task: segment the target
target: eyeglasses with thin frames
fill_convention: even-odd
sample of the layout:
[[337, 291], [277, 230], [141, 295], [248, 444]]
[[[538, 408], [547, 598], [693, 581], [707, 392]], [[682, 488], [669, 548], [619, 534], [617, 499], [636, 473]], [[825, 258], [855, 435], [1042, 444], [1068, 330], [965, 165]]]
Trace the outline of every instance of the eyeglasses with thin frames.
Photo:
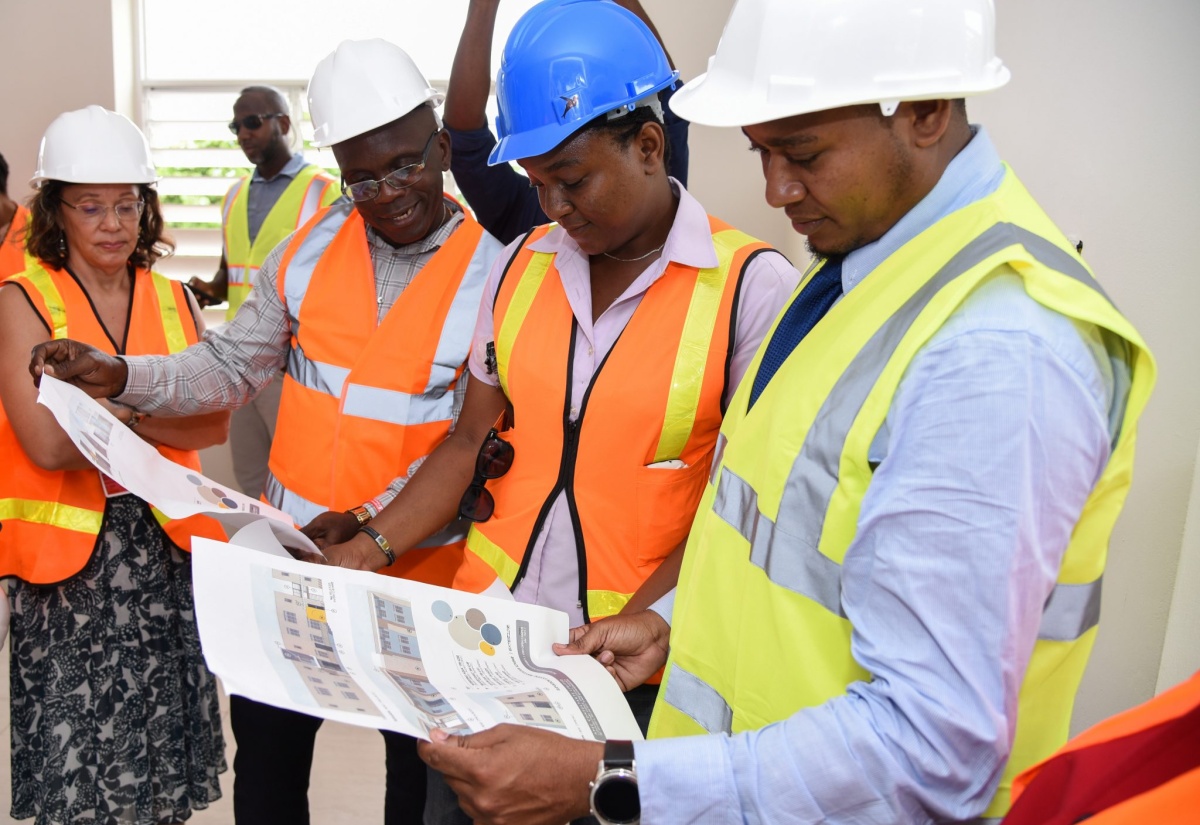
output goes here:
[[459, 513], [462, 518], [475, 522], [487, 521], [494, 514], [495, 502], [492, 494], [485, 486], [487, 480], [499, 478], [508, 472], [511, 468], [515, 453], [513, 446], [508, 442], [500, 438], [496, 429], [492, 428], [480, 448], [477, 459], [473, 480], [460, 500]]
[[267, 113], [263, 114], [253, 114], [245, 116], [239, 120], [235, 119], [228, 123], [228, 128], [234, 135], [238, 134], [240, 128], [244, 127], [249, 130], [253, 131], [259, 129], [263, 124], [264, 120], [283, 117], [285, 113]]
[[84, 221], [91, 223], [102, 223], [111, 208], [119, 221], [125, 223], [133, 223], [139, 220], [144, 210], [145, 204], [143, 200], [121, 202], [112, 206], [91, 202], [75, 204], [62, 200], [63, 204], [79, 212]]
[[343, 179], [341, 186], [342, 193], [349, 196], [355, 203], [372, 200], [379, 196], [384, 182], [394, 190], [399, 191], [415, 185], [423, 175], [434, 140], [442, 130], [438, 129], [427, 139], [420, 163], [407, 165], [391, 172], [381, 180], [370, 180], [346, 184]]

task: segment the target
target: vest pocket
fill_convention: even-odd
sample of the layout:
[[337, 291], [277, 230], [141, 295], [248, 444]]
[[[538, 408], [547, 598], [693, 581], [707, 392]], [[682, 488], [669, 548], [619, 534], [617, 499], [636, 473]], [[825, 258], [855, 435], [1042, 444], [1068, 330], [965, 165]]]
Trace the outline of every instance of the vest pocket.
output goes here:
[[686, 537], [691, 527], [696, 509], [703, 494], [707, 478], [708, 462], [702, 462], [692, 466], [680, 468], [642, 467], [636, 471], [637, 560], [639, 565], [656, 564], [668, 556]]

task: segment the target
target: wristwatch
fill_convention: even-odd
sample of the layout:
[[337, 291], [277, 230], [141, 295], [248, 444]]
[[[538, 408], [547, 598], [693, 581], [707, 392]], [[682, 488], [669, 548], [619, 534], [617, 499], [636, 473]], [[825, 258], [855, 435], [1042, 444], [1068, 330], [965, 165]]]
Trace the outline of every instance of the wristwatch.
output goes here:
[[359, 526], [362, 526], [368, 523], [371, 519], [371, 515], [365, 506], [357, 506], [344, 511], [347, 513], [355, 517]]
[[624, 740], [610, 740], [605, 743], [604, 756], [599, 765], [596, 778], [591, 784], [590, 800], [591, 814], [603, 825], [637, 825], [640, 821], [640, 800], [638, 792], [633, 742]]

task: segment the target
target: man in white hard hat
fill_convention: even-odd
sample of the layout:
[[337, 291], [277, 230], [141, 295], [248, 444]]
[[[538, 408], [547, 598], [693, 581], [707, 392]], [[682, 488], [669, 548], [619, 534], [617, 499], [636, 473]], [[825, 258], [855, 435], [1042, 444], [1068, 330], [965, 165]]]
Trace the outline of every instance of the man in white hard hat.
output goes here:
[[[306, 223], [321, 207], [329, 205], [340, 196], [336, 182], [315, 164], [307, 163], [302, 153], [291, 150], [292, 124], [286, 99], [278, 89], [270, 86], [250, 86], [243, 88], [233, 106], [233, 117], [228, 126], [254, 169], [233, 183], [222, 202], [222, 255], [217, 272], [209, 282], [195, 277], [189, 282], [203, 307], [227, 300], [226, 321], [231, 321], [244, 301], [267, 255], [285, 238]], [[234, 475], [243, 492], [257, 499], [265, 487], [269, 455], [277, 418], [283, 382], [281, 373], [231, 416], [230, 439]]]
[[783, 209], [818, 260], [764, 343], [727, 411], [709, 485], [693, 525], [676, 592], [647, 612], [607, 619], [574, 631], [570, 652], [595, 654], [627, 690], [665, 663], [667, 668], [646, 743], [580, 742], [507, 725], [462, 738], [436, 734], [421, 755], [448, 778], [464, 809], [480, 822], [553, 823], [584, 814], [590, 807], [600, 822], [995, 823], [1007, 811], [1011, 777], [1065, 742], [1074, 695], [1095, 637], [1107, 541], [1129, 488], [1136, 424], [1154, 383], [1154, 362], [1135, 329], [1114, 308], [1072, 246], [1000, 160], [984, 128], [968, 124], [963, 98], [1003, 86], [1009, 73], [993, 53], [994, 11], [990, 0], [740, 0], [707, 72], [677, 93], [672, 105], [693, 123], [740, 127], [762, 159], [768, 203]]
[[[199, 344], [172, 358], [116, 359], [68, 340], [53, 342], [35, 353], [36, 362], [98, 397], [113, 396], [144, 412], [184, 414], [239, 406], [286, 365], [287, 369], [265, 497], [291, 515], [318, 544], [343, 542], [360, 530], [374, 534], [368, 523], [448, 432], [461, 407], [470, 341], [485, 278], [502, 246], [443, 192], [442, 172], [449, 168], [450, 142], [433, 109], [442, 100], [403, 50], [382, 40], [346, 41], [318, 65], [308, 90], [316, 144], [331, 147], [343, 176], [343, 197], [282, 243], [265, 260], [249, 297], [232, 322]], [[237, 741], [234, 794], [235, 818], [245, 825], [308, 823], [307, 793], [314, 738], [322, 720], [231, 697], [231, 721]], [[412, 738], [385, 732], [388, 774], [385, 824], [421, 823], [426, 779]], [[379, 545], [383, 573], [448, 585], [461, 559], [465, 528], [453, 525], [395, 563], [385, 542]], [[330, 669], [336, 689], [354, 691], [352, 678]]]

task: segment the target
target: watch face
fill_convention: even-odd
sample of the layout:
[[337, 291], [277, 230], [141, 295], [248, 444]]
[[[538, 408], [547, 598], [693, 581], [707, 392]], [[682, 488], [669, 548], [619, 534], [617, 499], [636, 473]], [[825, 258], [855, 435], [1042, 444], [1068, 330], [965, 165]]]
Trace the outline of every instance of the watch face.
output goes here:
[[596, 814], [606, 822], [615, 825], [638, 822], [640, 815], [640, 804], [637, 783], [633, 775], [624, 771], [617, 771], [605, 775], [598, 783], [594, 790], [593, 799], [593, 807]]

